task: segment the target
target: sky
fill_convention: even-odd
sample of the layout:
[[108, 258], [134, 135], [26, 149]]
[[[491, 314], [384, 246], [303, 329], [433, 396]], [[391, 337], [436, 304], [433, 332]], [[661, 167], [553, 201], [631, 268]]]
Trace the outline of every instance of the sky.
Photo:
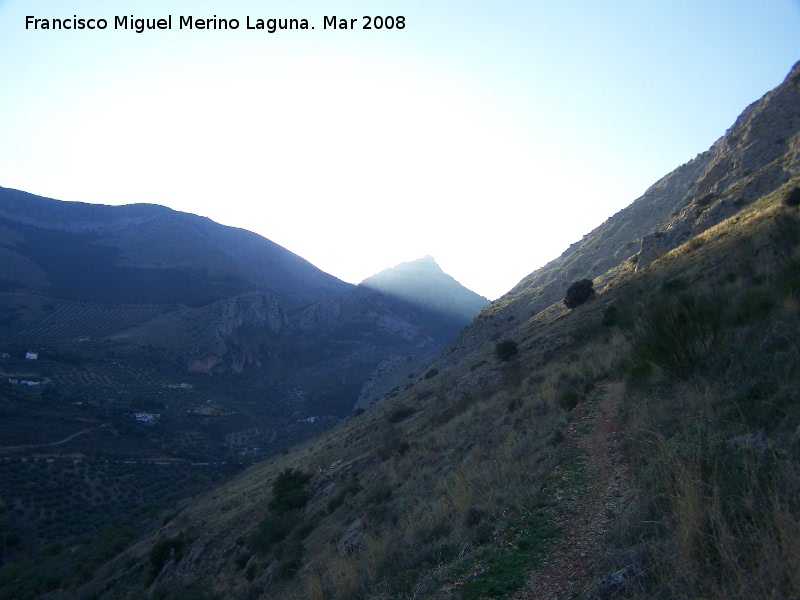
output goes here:
[[[658, 179], [710, 147], [748, 106], [782, 81], [800, 56], [800, 0], [526, 1], [302, 1], [0, 0], [0, 185], [58, 199], [115, 205], [144, 202], [164, 205], [263, 235], [338, 278], [354, 283], [391, 266], [429, 255], [460, 283], [494, 300], [638, 197]], [[48, 30], [26, 24], [28, 15], [36, 19], [106, 19], [106, 29]], [[115, 17], [172, 19], [172, 30], [115, 29]], [[308, 29], [268, 31], [246, 28], [274, 18], [307, 19]], [[179, 28], [181, 16], [196, 19], [228, 19], [229, 29]], [[325, 16], [355, 27], [325, 28]]]

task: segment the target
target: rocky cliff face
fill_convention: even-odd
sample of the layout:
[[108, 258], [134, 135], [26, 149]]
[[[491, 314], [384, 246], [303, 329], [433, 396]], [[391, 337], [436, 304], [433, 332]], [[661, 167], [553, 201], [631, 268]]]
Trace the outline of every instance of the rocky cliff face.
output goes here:
[[286, 338], [290, 335], [291, 329], [288, 318], [274, 294], [266, 292], [252, 292], [234, 298], [218, 302], [202, 309], [201, 314], [197, 316], [199, 321], [207, 324], [209, 329], [207, 336], [208, 351], [199, 356], [195, 356], [187, 359], [186, 366], [190, 372], [210, 372], [214, 370], [228, 370], [240, 374], [246, 365], [261, 366], [267, 355]]
[[534, 315], [562, 299], [570, 283], [583, 278], [594, 279], [596, 289], [602, 287], [606, 273], [613, 268], [642, 269], [667, 252], [729, 216], [763, 194], [777, 188], [800, 172], [800, 62], [793, 67], [783, 83], [746, 109], [724, 136], [709, 149], [667, 175], [653, 185], [639, 198], [567, 249], [561, 256], [526, 277], [506, 295], [487, 306], [470, 326], [451, 344], [448, 354], [452, 361], [488, 339], [497, 340]]
[[748, 107], [729, 130], [704, 155], [704, 165], [697, 179], [689, 188], [679, 215], [642, 238], [637, 270], [642, 269], [665, 253], [730, 216], [755, 199], [775, 189], [800, 173], [800, 61], [793, 68], [782, 84]]

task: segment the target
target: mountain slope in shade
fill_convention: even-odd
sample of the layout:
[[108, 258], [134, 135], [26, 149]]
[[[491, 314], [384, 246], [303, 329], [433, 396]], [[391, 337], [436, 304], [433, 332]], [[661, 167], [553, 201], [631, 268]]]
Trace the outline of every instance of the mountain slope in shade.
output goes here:
[[0, 291], [33, 290], [68, 300], [117, 304], [177, 304], [200, 305], [253, 290], [270, 290], [287, 310], [306, 306], [328, 295], [344, 291], [351, 286], [320, 270], [290, 251], [252, 232], [218, 224], [209, 219], [159, 206], [146, 204], [111, 206], [53, 200], [16, 190], [0, 187]]
[[465, 287], [443, 271], [430, 255], [417, 260], [400, 264], [370, 277], [361, 282], [360, 286], [393, 296], [425, 309], [431, 310], [449, 319], [459, 321], [466, 325], [489, 303], [488, 299], [479, 295]]
[[[350, 414], [364, 386], [382, 362], [398, 357], [418, 363], [431, 358], [467, 324], [469, 316], [454, 316], [443, 307], [449, 296], [440, 293], [436, 309], [367, 287], [344, 283], [269, 240], [245, 230], [220, 225], [208, 219], [154, 205], [106, 206], [54, 200], [0, 187], [0, 355], [11, 361], [0, 365], [0, 373], [24, 373], [46, 382], [48, 420], [22, 402], [18, 418], [68, 438], [75, 430], [64, 418], [65, 405], [86, 406], [89, 416], [129, 432], [130, 415], [147, 409], [160, 413], [165, 435], [159, 441], [126, 439], [123, 456], [131, 453], [189, 457], [198, 460], [236, 459], [244, 439], [265, 454], [314, 435]], [[415, 285], [413, 272], [404, 281], [413, 289], [444, 287], [439, 281], [456, 285], [433, 264], [434, 276], [415, 275], [425, 281]], [[108, 447], [93, 434], [76, 438], [80, 451]], [[23, 362], [28, 350], [39, 353], [37, 363]], [[0, 434], [0, 448], [11, 442]]]

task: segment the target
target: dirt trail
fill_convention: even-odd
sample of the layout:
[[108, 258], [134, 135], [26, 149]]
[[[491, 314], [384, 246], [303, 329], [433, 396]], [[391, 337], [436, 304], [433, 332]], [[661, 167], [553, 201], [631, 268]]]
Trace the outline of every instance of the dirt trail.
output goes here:
[[[632, 500], [633, 495], [628, 464], [624, 462], [620, 448], [622, 428], [619, 416], [620, 406], [624, 393], [624, 384], [617, 382], [604, 382], [595, 388], [588, 399], [573, 410], [573, 418], [565, 432], [562, 445], [573, 445], [565, 449], [583, 453], [587, 484], [573, 498], [563, 501], [569, 503], [565, 510], [561, 507], [552, 513], [563, 531], [540, 568], [532, 573], [525, 587], [513, 597], [518, 600], [532, 600], [561, 598], [584, 597], [594, 584], [605, 575], [601, 561], [601, 552], [604, 539], [618, 516]], [[562, 471], [558, 468], [555, 477]]]
[[100, 429], [107, 427], [111, 424], [106, 423], [99, 426], [85, 429], [56, 442], [14, 446], [0, 447], [0, 454], [11, 452], [33, 450], [31, 449], [48, 448], [64, 444], [81, 435]]

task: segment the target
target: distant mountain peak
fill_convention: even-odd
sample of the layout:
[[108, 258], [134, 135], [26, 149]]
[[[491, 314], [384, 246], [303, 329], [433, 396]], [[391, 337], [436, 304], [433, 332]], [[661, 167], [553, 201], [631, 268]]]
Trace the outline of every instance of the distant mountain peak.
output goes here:
[[410, 261], [400, 263], [393, 267], [385, 269], [376, 275], [370, 277], [364, 281], [367, 281], [389, 272], [401, 272], [415, 270], [422, 268], [431, 269], [444, 273], [432, 255], [426, 255], [426, 256]]
[[466, 324], [490, 301], [465, 287], [449, 275], [444, 272], [430, 254], [418, 259], [399, 264], [370, 277], [361, 282], [360, 286], [402, 299], [407, 302], [436, 311], [449, 318], [454, 318]]

